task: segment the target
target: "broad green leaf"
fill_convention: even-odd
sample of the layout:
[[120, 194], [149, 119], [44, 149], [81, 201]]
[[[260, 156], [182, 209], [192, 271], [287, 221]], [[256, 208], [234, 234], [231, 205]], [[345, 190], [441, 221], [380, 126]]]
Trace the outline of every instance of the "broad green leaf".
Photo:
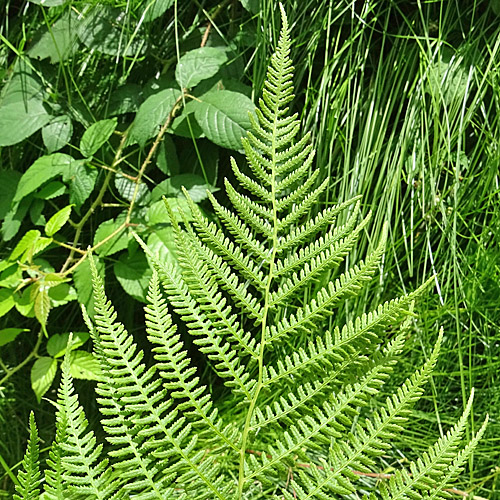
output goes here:
[[[111, 255], [125, 248], [127, 248], [129, 239], [128, 232], [124, 226], [119, 232], [96, 249], [94, 252], [101, 256], [106, 256]], [[94, 237], [94, 246], [107, 238], [123, 225], [124, 220], [123, 216], [116, 219], [103, 222], [98, 228]]]
[[28, 249], [32, 248], [36, 241], [41, 235], [40, 231], [36, 230], [30, 230], [25, 234], [10, 254], [9, 259], [11, 261], [19, 260], [23, 261], [25, 259], [19, 257], [24, 254]]
[[29, 137], [49, 122], [52, 118], [44, 106], [43, 102], [36, 98], [28, 100], [15, 102], [10, 104], [3, 104], [0, 107], [0, 146], [8, 146], [16, 144]]
[[[91, 275], [89, 260], [85, 259], [75, 270], [73, 273], [73, 280], [77, 293], [79, 302], [84, 305], [91, 317], [94, 317], [94, 302], [92, 282], [89, 278]], [[105, 266], [98, 256], [94, 254], [93, 259], [100, 276], [104, 279], [105, 277]]]
[[16, 293], [14, 296], [16, 310], [24, 317], [34, 317], [34, 302], [31, 298], [32, 294], [32, 290], [35, 288], [34, 285], [31, 285], [26, 288], [20, 293]]
[[27, 255], [31, 258], [37, 254], [41, 252], [46, 248], [53, 242], [52, 238], [41, 237], [37, 239], [32, 248], [28, 251]]
[[192, 88], [202, 81], [211, 77], [216, 74], [220, 67], [227, 61], [228, 57], [226, 49], [215, 47], [202, 47], [188, 52], [180, 58], [176, 67], [175, 74], [176, 79], [181, 88]]
[[[159, 200], [149, 206], [146, 216], [146, 220], [150, 225], [165, 224], [169, 224], [170, 221], [164, 200]], [[185, 198], [168, 198], [168, 203], [177, 221], [179, 222], [183, 221], [181, 211], [185, 214], [187, 220], [192, 220], [191, 212], [188, 203]]]
[[150, 22], [156, 19], [165, 13], [165, 11], [169, 8], [174, 4], [174, 0], [147, 0], [145, 3], [145, 7], [142, 15], [144, 16], [144, 22]]
[[34, 308], [35, 316], [44, 329], [45, 329], [51, 306], [50, 298], [48, 294], [48, 288], [41, 286], [34, 286], [32, 293], [31, 298], [34, 302]]
[[[68, 342], [70, 333], [65, 333], [61, 334], [54, 334], [48, 339], [46, 348], [49, 355], [55, 358], [59, 358], [63, 356], [66, 352], [68, 346]], [[71, 342], [70, 350], [76, 349], [82, 346], [89, 338], [89, 332], [73, 332], [72, 335], [72, 344]]]
[[[79, 43], [75, 28], [79, 22], [77, 16], [72, 10], [68, 9], [49, 29], [45, 24], [40, 30], [34, 38], [34, 40], [28, 52], [31, 58], [36, 58], [41, 59], [50, 58], [50, 63], [56, 63], [64, 60], [73, 55], [77, 48]], [[42, 0], [35, 2], [32, 3], [38, 3], [45, 6], [62, 5], [66, 0]]]
[[4, 219], [4, 218], [11, 208], [11, 203], [17, 188], [17, 186], [21, 177], [21, 173], [14, 170], [8, 170], [0, 169], [0, 219]]
[[45, 226], [46, 222], [46, 219], [43, 213], [42, 213], [45, 207], [45, 200], [38, 197], [35, 197], [32, 202], [29, 211], [31, 221], [34, 226]]
[[58, 307], [72, 301], [77, 300], [77, 294], [75, 289], [67, 283], [62, 283], [62, 284], [49, 288], [48, 292], [51, 302], [52, 307]]
[[247, 97], [242, 94], [225, 90], [206, 93], [200, 98], [200, 102], [196, 101], [195, 116], [206, 137], [216, 144], [226, 148], [240, 151], [242, 148], [241, 139], [251, 127], [249, 116], [255, 109], [253, 102]]
[[99, 121], [90, 126], [90, 128], [85, 131], [80, 142], [80, 149], [83, 156], [88, 157], [93, 156], [104, 143], [110, 138], [117, 126], [117, 118], [108, 119]]
[[143, 148], [149, 139], [157, 135], [161, 127], [168, 117], [181, 93], [178, 89], [169, 88], [161, 91], [147, 98], [141, 105], [132, 124], [127, 140], [128, 145], [137, 143]]
[[6, 260], [2, 260], [4, 261], [0, 261], [0, 268], [1, 272], [0, 277], [0, 287], [12, 288], [16, 289], [18, 285], [20, 285], [23, 278], [23, 268], [16, 263], [11, 263]]
[[46, 182], [68, 171], [76, 160], [72, 157], [66, 154], [59, 153], [55, 153], [50, 155], [44, 156], [35, 161], [22, 176], [17, 187], [16, 193], [13, 202], [20, 201], [20, 200], [40, 187]]
[[70, 373], [75, 379], [92, 380], [99, 380], [102, 374], [99, 361], [92, 353], [81, 351], [73, 351], [70, 356]]
[[15, 303], [14, 297], [13, 290], [6, 288], [0, 288], [0, 318], [6, 314], [14, 307]]
[[142, 101], [142, 88], [139, 84], [128, 83], [116, 89], [111, 95], [107, 109], [107, 116], [114, 116], [137, 111]]
[[85, 202], [93, 191], [98, 175], [98, 170], [95, 168], [82, 162], [75, 162], [70, 169], [69, 174], [64, 180], [70, 180], [69, 190], [70, 192], [70, 203], [75, 204], [77, 208], [81, 207]]
[[207, 191], [214, 192], [218, 190], [212, 186], [208, 185], [202, 177], [194, 174], [181, 174], [169, 178], [157, 185], [152, 192], [152, 199], [156, 201], [162, 197], [162, 196], [173, 197], [183, 196], [182, 187], [186, 189], [193, 201], [197, 203], [202, 201], [207, 198]]
[[178, 174], [180, 170], [180, 166], [174, 142], [169, 135], [165, 135], [163, 139], [158, 148], [156, 160], [158, 168], [166, 175], [174, 175]]
[[40, 402], [42, 397], [49, 389], [55, 377], [57, 370], [57, 361], [50, 357], [42, 357], [36, 360], [31, 370], [31, 386], [37, 398], [38, 402]]
[[62, 5], [68, 1], [69, 0], [29, 0], [29, 2], [35, 4], [40, 5], [44, 7], [53, 7]]
[[59, 150], [69, 143], [73, 132], [73, 126], [70, 117], [66, 115], [62, 115], [55, 118], [48, 124], [43, 127], [42, 132], [42, 136], [44, 144], [49, 154]]
[[252, 14], [256, 14], [259, 12], [260, 8], [260, 0], [240, 0], [240, 2], [245, 9]]
[[12, 75], [9, 80], [1, 90], [0, 101], [1, 106], [19, 103], [25, 104], [27, 101], [35, 98], [41, 101], [44, 99], [44, 85], [40, 77], [35, 72], [31, 61], [26, 57], [17, 57], [12, 71]]
[[146, 297], [149, 283], [152, 273], [147, 260], [143, 253], [138, 251], [132, 255], [124, 254], [120, 258], [114, 265], [115, 276], [123, 288], [130, 296], [139, 301], [146, 302]]
[[17, 236], [22, 222], [27, 213], [30, 206], [32, 200], [28, 196], [18, 204], [14, 204], [13, 208], [6, 214], [1, 226], [2, 237], [4, 241], [9, 241], [15, 236]]
[[[157, 230], [150, 234], [147, 240], [147, 245], [154, 255], [157, 255], [161, 262], [169, 262], [173, 263], [177, 262], [176, 248], [175, 247], [173, 230], [171, 226], [169, 226], [162, 229]], [[154, 265], [150, 261], [150, 266]]]
[[47, 184], [42, 188], [35, 194], [35, 198], [39, 198], [43, 200], [47, 200], [55, 198], [62, 195], [66, 192], [66, 185], [59, 181], [52, 181]]
[[[130, 202], [132, 200], [137, 184], [128, 178], [118, 174], [115, 177], [115, 186], [121, 196], [126, 200]], [[140, 183], [138, 186], [138, 190], [135, 201], [136, 205], [148, 203], [149, 199], [149, 191], [145, 183]]]
[[2, 346], [13, 341], [19, 334], [25, 332], [29, 331], [29, 329], [17, 328], [7, 328], [0, 330], [0, 346]]
[[123, 7], [113, 7], [99, 2], [85, 12], [84, 18], [78, 25], [76, 30], [80, 39], [91, 51], [95, 51], [113, 56], [125, 57], [129, 56], [136, 57], [140, 56], [144, 50], [146, 36], [142, 27], [138, 26], [138, 29], [134, 30], [130, 29], [129, 22], [129, 16], [124, 15]]
[[50, 218], [45, 227], [45, 231], [48, 236], [52, 236], [60, 230], [66, 223], [69, 219], [70, 215], [71, 215], [72, 205], [68, 205], [59, 211]]

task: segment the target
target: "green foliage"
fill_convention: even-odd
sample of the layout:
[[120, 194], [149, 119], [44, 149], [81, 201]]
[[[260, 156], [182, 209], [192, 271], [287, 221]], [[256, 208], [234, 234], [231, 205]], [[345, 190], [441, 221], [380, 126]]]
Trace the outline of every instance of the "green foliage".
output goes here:
[[[175, 241], [177, 261], [162, 260], [136, 235], [153, 265], [145, 309], [147, 336], [152, 345], [154, 362], [148, 364], [133, 338], [118, 320], [94, 261], [90, 261], [94, 287], [94, 319], [83, 310], [102, 372], [96, 387], [108, 449], [97, 443], [73, 388], [68, 351], [65, 355], [57, 405], [57, 431], [46, 473], [46, 493], [67, 492], [74, 498], [262, 498], [304, 499], [379, 495], [387, 499], [448, 498], [447, 486], [457, 477], [485, 429], [485, 423], [467, 444], [463, 444], [464, 429], [471, 410], [472, 396], [459, 422], [405, 470], [398, 470], [386, 484], [365, 483], [359, 488], [359, 477], [368, 478], [401, 432], [433, 371], [443, 339], [441, 332], [427, 361], [374, 409], [370, 405], [391, 377], [412, 324], [412, 302], [426, 290], [431, 280], [416, 291], [386, 303], [331, 330], [325, 326], [338, 304], [358, 295], [376, 271], [385, 253], [386, 232], [364, 261], [355, 264], [347, 261], [370, 217], [358, 221], [360, 209], [358, 198], [313, 213], [326, 190], [327, 182], [318, 183], [318, 171], [313, 168], [314, 153], [308, 134], [297, 140], [299, 121], [288, 109], [293, 96], [289, 30], [282, 6], [283, 27], [276, 51], [272, 57], [256, 116], [250, 115], [252, 129], [242, 143], [249, 164], [246, 173], [232, 159], [232, 167], [239, 186], [250, 193], [245, 196], [226, 179], [226, 192], [234, 209], [224, 208], [210, 192], [209, 197], [222, 226], [209, 221], [185, 191], [190, 216], [179, 209], [180, 220], [165, 199]], [[229, 391], [221, 403], [202, 382], [169, 313], [169, 307], [184, 321], [193, 340]], [[324, 282], [325, 273], [335, 270], [337, 278]], [[28, 459], [37, 462], [34, 452], [27, 452]], [[233, 408], [232, 412], [219, 411], [225, 405]], [[346, 224], [337, 222], [346, 211]], [[305, 331], [307, 341], [296, 343]]]

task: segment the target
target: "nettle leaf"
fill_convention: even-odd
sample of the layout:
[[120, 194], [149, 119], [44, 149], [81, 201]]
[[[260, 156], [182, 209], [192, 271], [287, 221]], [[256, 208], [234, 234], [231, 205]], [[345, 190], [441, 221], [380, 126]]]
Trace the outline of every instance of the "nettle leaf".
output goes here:
[[255, 109], [253, 102], [249, 98], [242, 94], [225, 90], [206, 93], [196, 102], [195, 115], [197, 121], [208, 139], [218, 145], [229, 149], [238, 150], [242, 150], [241, 139], [251, 127], [251, 123], [249, 117], [249, 113], [253, 113]]
[[90, 157], [95, 154], [102, 145], [110, 138], [117, 126], [117, 118], [113, 118], [99, 121], [90, 126], [83, 134], [80, 144], [80, 150], [83, 156]]
[[[55, 334], [51, 336], [47, 342], [46, 350], [49, 355], [55, 358], [63, 357], [67, 350], [70, 333], [65, 333], [61, 334]], [[70, 346], [70, 350], [74, 350], [82, 346], [89, 338], [89, 332], [72, 332], [72, 342]]]
[[12, 289], [6, 288], [0, 288], [0, 317], [5, 315], [14, 307], [15, 303], [14, 294]]
[[35, 161], [22, 176], [17, 187], [13, 202], [17, 202], [29, 194], [35, 191], [46, 182], [69, 171], [73, 163], [77, 161], [69, 155], [61, 153], [56, 153], [39, 158]]
[[127, 294], [139, 301], [145, 302], [149, 283], [152, 273], [145, 255], [141, 252], [136, 252], [131, 255], [125, 254], [121, 256], [119, 260], [115, 263], [113, 267], [116, 278]]
[[15, 340], [20, 333], [28, 332], [29, 330], [30, 329], [18, 328], [6, 328], [0, 330], [0, 346], [2, 346], [7, 344]]
[[[137, 184], [130, 179], [122, 175], [118, 174], [115, 177], [115, 186], [122, 197], [123, 198], [128, 201], [132, 201]], [[138, 205], [148, 203], [149, 199], [149, 190], [145, 183], [141, 182], [138, 186], [138, 190], [136, 196], [135, 203]]]
[[78, 162], [74, 162], [66, 174], [64, 178], [65, 181], [70, 181], [69, 189], [70, 193], [70, 203], [76, 205], [77, 208], [81, 207], [85, 202], [93, 191], [98, 175], [98, 170], [90, 165], [80, 161]]
[[140, 106], [132, 125], [127, 138], [127, 146], [136, 143], [143, 147], [150, 138], [155, 137], [171, 112], [181, 94], [180, 90], [172, 88], [168, 88], [150, 96]]
[[47, 125], [44, 126], [42, 130], [42, 136], [44, 144], [49, 154], [59, 150], [70, 142], [73, 131], [73, 126], [70, 117], [66, 115], [62, 115], [55, 118]]
[[119, 87], [111, 94], [107, 111], [108, 116], [120, 115], [137, 111], [142, 101], [142, 88], [140, 85], [132, 83], [128, 83]]
[[70, 215], [71, 215], [72, 205], [68, 205], [59, 211], [50, 218], [45, 227], [45, 231], [48, 236], [52, 236], [60, 230], [66, 223], [69, 219]]
[[144, 22], [150, 22], [156, 19], [161, 16], [173, 5], [175, 0], [146, 0], [144, 9], [142, 14], [144, 17]]
[[97, 358], [92, 353], [81, 351], [72, 351], [70, 357], [70, 372], [72, 376], [77, 379], [90, 380], [99, 380], [102, 375], [100, 364]]
[[57, 371], [57, 362], [54, 358], [48, 357], [41, 357], [36, 360], [31, 370], [31, 385], [39, 403], [40, 403], [41, 399], [51, 386]]
[[192, 88], [202, 81], [215, 75], [223, 64], [228, 60], [227, 49], [220, 47], [201, 47], [188, 52], [179, 59], [175, 72], [175, 78], [181, 88]]
[[29, 137], [49, 122], [53, 118], [45, 107], [42, 100], [35, 98], [27, 100], [20, 100], [17, 102], [0, 106], [0, 146], [10, 146], [18, 143]]
[[[68, 9], [56, 22], [49, 27], [45, 25], [41, 27], [28, 51], [29, 57], [41, 59], [50, 58], [50, 62], [54, 64], [63, 61], [75, 53], [79, 43], [76, 31], [78, 20], [77, 16], [72, 10]], [[47, 4], [52, 3], [56, 5], [61, 5], [67, 0], [40, 0], [40, 4], [44, 6], [53, 6]]]
[[[101, 256], [108, 256], [126, 248], [127, 248], [129, 239], [127, 231], [124, 226], [119, 232], [100, 246], [94, 252]], [[102, 223], [98, 228], [94, 236], [94, 240], [93, 245], [95, 246], [102, 241], [108, 238], [122, 226], [124, 221], [124, 217], [118, 217], [114, 220], [109, 220]]]

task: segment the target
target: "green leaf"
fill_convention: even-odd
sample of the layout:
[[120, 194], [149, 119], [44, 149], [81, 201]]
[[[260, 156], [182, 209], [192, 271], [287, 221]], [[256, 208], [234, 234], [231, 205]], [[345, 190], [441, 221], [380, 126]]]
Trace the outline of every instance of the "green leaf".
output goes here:
[[[122, 175], [118, 174], [115, 177], [115, 186], [121, 196], [126, 200], [130, 202], [132, 200], [137, 184], [128, 178]], [[138, 186], [138, 190], [135, 201], [136, 205], [148, 203], [149, 199], [149, 191], [145, 183], [140, 183]]]
[[206, 183], [202, 177], [194, 174], [181, 174], [165, 180], [155, 187], [152, 193], [152, 200], [157, 201], [163, 196], [172, 197], [182, 196], [182, 186], [186, 189], [193, 201], [197, 203], [202, 201], [208, 197], [207, 191], [214, 192], [218, 189]]
[[202, 47], [188, 52], [179, 59], [175, 72], [175, 78], [181, 88], [192, 88], [202, 81], [211, 77], [216, 74], [221, 66], [227, 61], [228, 57], [226, 49], [217, 47]]
[[21, 333], [30, 331], [28, 330], [30, 329], [16, 328], [6, 328], [1, 330], [0, 331], [0, 346], [6, 345], [6, 344], [11, 342]]
[[92, 380], [98, 380], [101, 378], [102, 374], [99, 361], [92, 353], [81, 351], [72, 351], [70, 358], [70, 373], [75, 379]]
[[[73, 280], [77, 293], [79, 302], [84, 305], [89, 315], [93, 318], [94, 312], [94, 300], [92, 284], [92, 280], [88, 278], [91, 276], [89, 260], [85, 259], [75, 270], [73, 274]], [[104, 281], [105, 276], [105, 265], [99, 258], [97, 255], [93, 254], [93, 259], [99, 274]]]
[[37, 398], [38, 402], [40, 402], [42, 397], [49, 389], [55, 377], [57, 369], [57, 361], [50, 357], [42, 357], [36, 360], [31, 370], [31, 386]]
[[52, 181], [47, 184], [35, 194], [35, 198], [38, 198], [44, 200], [52, 199], [62, 195], [66, 192], [66, 185], [59, 181]]
[[[159, 200], [149, 206], [146, 215], [147, 222], [151, 225], [155, 225], [160, 224], [160, 225], [169, 224], [170, 221], [164, 200]], [[181, 210], [185, 215], [188, 220], [192, 220], [192, 217], [189, 205], [185, 198], [169, 198], [168, 203], [177, 221], [181, 223], [182, 219]]]
[[139, 301], [146, 302], [146, 297], [149, 283], [152, 273], [147, 260], [142, 252], [136, 252], [132, 255], [124, 254], [120, 258], [114, 265], [115, 276], [123, 288], [130, 296]]
[[34, 308], [35, 316], [44, 329], [46, 325], [49, 314], [51, 307], [50, 297], [49, 297], [47, 287], [39, 286], [34, 288], [33, 289], [31, 298], [34, 302]]
[[30, 208], [29, 213], [31, 221], [34, 226], [44, 226], [46, 223], [46, 219], [42, 212], [45, 207], [45, 201], [37, 196], [32, 202]]
[[15, 303], [14, 297], [13, 290], [6, 288], [0, 288], [0, 318], [6, 314], [14, 307]]
[[40, 231], [36, 230], [30, 230], [25, 234], [10, 254], [9, 259], [11, 261], [19, 260], [24, 261], [24, 257], [20, 259], [20, 256], [24, 254], [28, 249], [32, 248], [36, 241], [41, 235]]
[[35, 161], [22, 176], [17, 187], [16, 193], [13, 201], [16, 202], [33, 192], [46, 182], [68, 171], [76, 160], [72, 157], [68, 155], [60, 153], [55, 153], [50, 155], [44, 156]]
[[31, 297], [32, 295], [32, 291], [35, 287], [32, 285], [24, 289], [21, 294], [17, 293], [14, 296], [16, 310], [24, 317], [34, 317], [34, 302]]
[[168, 117], [181, 93], [179, 89], [168, 88], [157, 93], [147, 98], [141, 105], [132, 124], [127, 140], [127, 146], [136, 143], [143, 147], [149, 139], [157, 135], [161, 127]]
[[196, 101], [195, 114], [196, 119], [208, 139], [220, 146], [238, 151], [242, 150], [241, 138], [246, 135], [247, 130], [251, 127], [249, 113], [254, 112], [255, 107], [253, 103], [249, 98], [242, 94], [225, 90], [206, 93], [200, 98], [200, 102]]
[[39, 5], [46, 7], [53, 7], [62, 5], [68, 1], [66, 0], [28, 0], [31, 1], [29, 2], [34, 4]]
[[[161, 262], [169, 262], [173, 263], [177, 262], [177, 258], [173, 230], [171, 226], [152, 232], [147, 239], [147, 245], [154, 255], [157, 255]], [[150, 262], [150, 266], [153, 266], [152, 262]]]
[[52, 118], [45, 108], [42, 101], [36, 98], [26, 100], [22, 100], [9, 104], [3, 104], [0, 108], [0, 146], [8, 146], [16, 144], [29, 137], [49, 122]]
[[84, 133], [80, 143], [80, 149], [83, 156], [89, 157], [96, 153], [101, 146], [110, 138], [117, 126], [117, 118], [113, 118], [99, 121], [90, 126]]
[[49, 296], [51, 300], [52, 307], [58, 307], [72, 301], [77, 300], [77, 294], [75, 289], [67, 283], [62, 283], [62, 284], [55, 286], [50, 287], [48, 291]]
[[[64, 333], [62, 334], [55, 334], [51, 336], [47, 342], [47, 353], [51, 356], [55, 358], [59, 358], [63, 356], [66, 352], [68, 346], [68, 342], [70, 333]], [[72, 343], [70, 347], [71, 351], [80, 347], [89, 339], [89, 332], [72, 332]]]
[[156, 19], [165, 13], [165, 11], [169, 8], [174, 4], [174, 0], [147, 0], [145, 3], [145, 7], [142, 14], [144, 17], [144, 22], [150, 22]]
[[11, 263], [6, 260], [2, 260], [4, 261], [0, 261], [0, 268], [1, 272], [0, 277], [0, 287], [13, 288], [17, 288], [17, 286], [21, 284], [23, 277], [23, 268], [16, 263]]
[[93, 191], [98, 175], [98, 170], [92, 166], [79, 162], [74, 162], [69, 173], [69, 179], [71, 182], [69, 187], [70, 193], [70, 203], [75, 204], [77, 208], [81, 207], [85, 202]]
[[49, 154], [59, 150], [69, 143], [73, 132], [73, 126], [70, 117], [66, 115], [62, 115], [55, 118], [48, 124], [43, 127], [42, 132], [42, 136], [44, 144]]
[[128, 24], [130, 20], [129, 16], [124, 15], [124, 10], [120, 7], [112, 7], [101, 3], [95, 5], [86, 11], [84, 18], [79, 24], [76, 29], [79, 39], [92, 51], [96, 51], [100, 53], [115, 56], [126, 57], [130, 56], [137, 57], [143, 53], [145, 44], [144, 40], [147, 38], [142, 27], [138, 25], [136, 30], [131, 30]]
[[7, 213], [2, 223], [1, 231], [3, 240], [8, 241], [18, 234], [22, 221], [26, 215], [30, 206], [32, 200], [29, 198], [25, 198], [18, 204], [14, 204], [13, 208]]
[[116, 89], [111, 95], [107, 111], [108, 116], [114, 116], [137, 111], [142, 101], [142, 88], [139, 84], [128, 83]]
[[72, 205], [68, 205], [59, 211], [50, 218], [45, 227], [45, 231], [47, 235], [51, 237], [61, 229], [66, 223], [69, 219], [72, 209]]
[[0, 169], [0, 219], [3, 219], [10, 210], [12, 201], [17, 188], [17, 186], [21, 177], [21, 173], [14, 170], [8, 170]]
[[[108, 256], [126, 248], [127, 248], [129, 239], [125, 226], [118, 233], [100, 246], [94, 252], [101, 256]], [[115, 220], [109, 220], [102, 223], [98, 228], [95, 234], [93, 244], [96, 245], [107, 238], [121, 226], [124, 221], [124, 217], [119, 217]]]
[[167, 175], [173, 175], [178, 174], [180, 170], [180, 166], [178, 157], [176, 151], [175, 145], [173, 141], [169, 135], [165, 135], [163, 139], [158, 148], [157, 157], [156, 159], [157, 165], [160, 171]]
[[240, 2], [245, 9], [252, 14], [256, 14], [259, 12], [260, 8], [260, 0], [240, 0]]

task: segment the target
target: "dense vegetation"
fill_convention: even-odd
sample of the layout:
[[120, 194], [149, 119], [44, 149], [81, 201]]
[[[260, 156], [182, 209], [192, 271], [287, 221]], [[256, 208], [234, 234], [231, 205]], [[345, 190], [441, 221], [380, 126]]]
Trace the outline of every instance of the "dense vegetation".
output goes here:
[[[87, 254], [89, 246], [112, 299], [120, 303], [120, 318], [143, 346], [142, 307], [151, 273], [150, 264], [129, 231], [135, 230], [151, 249], [173, 264], [178, 259], [172, 244], [174, 228], [164, 220], [162, 196], [166, 196], [178, 217], [188, 207], [180, 189], [183, 185], [208, 218], [214, 216], [205, 193], [221, 189], [224, 176], [231, 177], [229, 154], [240, 160], [241, 136], [249, 127], [248, 114], [261, 88], [280, 24], [278, 6], [272, 1], [178, 2], [85, 3], [50, 0], [45, 2], [7, 3], [1, 31], [2, 91], [0, 105], [0, 208], [2, 227], [0, 294], [1, 422], [0, 459], [5, 472], [0, 488], [10, 497], [28, 436], [28, 415], [34, 408], [43, 444], [52, 441], [58, 369], [65, 354], [70, 331], [75, 339], [66, 358], [72, 376], [90, 389], [99, 373], [77, 302], [94, 312]], [[418, 318], [409, 331], [402, 362], [385, 389], [389, 394], [431, 356], [440, 326], [444, 332], [441, 352], [427, 395], [412, 414], [411, 433], [394, 442], [379, 479], [419, 455], [462, 414], [473, 386], [476, 394], [466, 426], [470, 438], [489, 412], [491, 423], [464, 473], [456, 481], [455, 490], [493, 499], [497, 491], [500, 401], [498, 387], [499, 311], [498, 202], [499, 10], [496, 2], [376, 2], [354, 5], [350, 2], [284, 2], [292, 31], [296, 94], [292, 109], [299, 111], [303, 130], [312, 132], [317, 150], [315, 165], [322, 178], [331, 177], [320, 208], [362, 194], [362, 213], [373, 210], [372, 221], [347, 259], [356, 262], [378, 245], [386, 220], [389, 228], [387, 248], [377, 277], [361, 296], [346, 301], [329, 323], [333, 328], [386, 300], [416, 288], [434, 274], [435, 286], [416, 303]], [[221, 411], [229, 415], [236, 409], [224, 405], [226, 390], [194, 346], [191, 352], [203, 381], [220, 395]], [[95, 432], [101, 433], [92, 389], [82, 400]]]

